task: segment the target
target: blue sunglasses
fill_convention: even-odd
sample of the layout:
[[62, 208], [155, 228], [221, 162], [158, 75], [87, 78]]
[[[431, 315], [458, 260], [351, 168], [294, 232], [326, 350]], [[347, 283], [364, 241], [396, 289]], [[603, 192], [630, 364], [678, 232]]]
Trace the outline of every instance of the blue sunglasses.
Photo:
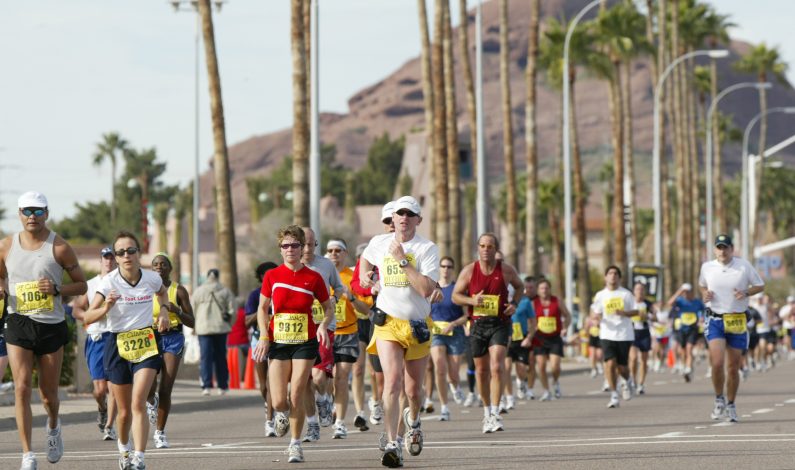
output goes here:
[[29, 217], [32, 215], [39, 217], [43, 216], [46, 212], [46, 209], [40, 208], [23, 208], [19, 210], [24, 216]]

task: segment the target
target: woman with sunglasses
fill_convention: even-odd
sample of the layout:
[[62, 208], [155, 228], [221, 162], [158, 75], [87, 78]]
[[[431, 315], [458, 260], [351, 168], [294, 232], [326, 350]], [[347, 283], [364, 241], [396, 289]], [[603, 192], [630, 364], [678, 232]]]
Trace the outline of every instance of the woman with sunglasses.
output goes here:
[[[264, 275], [257, 315], [260, 337], [253, 354], [254, 361], [261, 361], [267, 356], [270, 360], [269, 371], [269, 385], [274, 411], [274, 425], [278, 438], [291, 431], [291, 440], [287, 450], [289, 463], [304, 462], [301, 444], [301, 433], [305, 416], [303, 401], [312, 368], [319, 356], [319, 345], [329, 347], [328, 327], [333, 315], [333, 303], [323, 278], [301, 262], [302, 253], [306, 240], [304, 231], [298, 225], [290, 225], [280, 229], [277, 238], [284, 263]], [[312, 304], [315, 298], [320, 302], [324, 310], [324, 319], [316, 325], [312, 318]], [[288, 383], [290, 397], [288, 402]], [[268, 309], [272, 306], [273, 314]]]
[[[57, 463], [63, 455], [63, 445], [59, 415], [58, 389], [65, 344], [70, 340], [63, 303], [63, 296], [77, 296], [86, 292], [86, 280], [73, 249], [65, 240], [47, 227], [46, 222], [49, 216], [47, 199], [42, 193], [27, 192], [18, 199], [19, 218], [24, 230], [0, 240], [0, 298], [7, 294], [8, 314], [5, 333], [9, 360], [15, 385], [16, 424], [23, 450], [22, 470], [35, 469], [37, 464], [31, 445], [32, 426], [31, 399], [33, 365], [37, 363], [40, 396], [47, 415], [47, 461]], [[63, 283], [64, 270], [68, 273], [72, 283]]]
[[[147, 396], [162, 364], [162, 360], [152, 324], [153, 302], [156, 296], [161, 306], [155, 322], [157, 331], [163, 333], [169, 329], [168, 294], [160, 275], [152, 271], [141, 269], [139, 242], [133, 233], [121, 231], [117, 234], [113, 247], [119, 267], [103, 278], [84, 317], [87, 325], [106, 317], [112, 334], [104, 353], [104, 364], [118, 408], [118, 447], [120, 454], [119, 469], [145, 469], [144, 454], [146, 447], [149, 428], [145, 406]], [[131, 429], [135, 447], [134, 455], [130, 455], [130, 433]]]
[[[171, 259], [165, 252], [158, 252], [152, 260], [152, 268], [161, 278], [164, 286], [167, 290], [168, 302], [165, 306], [168, 311], [169, 323], [168, 330], [158, 335], [158, 346], [162, 355], [163, 367], [160, 373], [159, 389], [155, 379], [150, 390], [146, 405], [150, 424], [157, 426], [153, 437], [156, 449], [169, 447], [165, 432], [165, 428], [171, 406], [171, 395], [184, 351], [185, 339], [182, 329], [183, 324], [191, 328], [195, 325], [193, 313], [188, 292], [183, 286], [171, 281], [170, 277], [173, 267]], [[153, 301], [153, 318], [156, 323], [161, 309], [160, 303], [156, 297]]]

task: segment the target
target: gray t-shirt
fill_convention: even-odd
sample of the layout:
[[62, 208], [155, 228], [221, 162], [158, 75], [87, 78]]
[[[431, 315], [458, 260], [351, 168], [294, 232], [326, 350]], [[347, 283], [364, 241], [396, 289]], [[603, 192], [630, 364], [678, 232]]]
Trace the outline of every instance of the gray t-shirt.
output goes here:
[[[339, 297], [341, 290], [345, 288], [337, 270], [333, 262], [323, 257], [315, 255], [313, 259], [310, 263], [305, 263], [306, 266], [320, 274], [324, 281], [327, 287], [333, 289], [336, 294], [335, 296]], [[336, 331], [336, 319], [334, 315], [332, 315], [332, 320], [328, 328], [329, 331]]]

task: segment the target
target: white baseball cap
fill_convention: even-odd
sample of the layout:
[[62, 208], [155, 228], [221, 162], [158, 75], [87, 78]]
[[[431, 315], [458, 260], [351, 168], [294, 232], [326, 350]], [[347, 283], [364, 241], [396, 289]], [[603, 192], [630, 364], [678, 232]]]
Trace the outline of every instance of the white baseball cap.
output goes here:
[[382, 210], [381, 217], [382, 222], [387, 219], [391, 219], [393, 216], [395, 201], [391, 201], [389, 202], [383, 206]]
[[30, 207], [39, 208], [48, 208], [48, 203], [46, 197], [42, 194], [38, 192], [33, 191], [29, 191], [20, 196], [18, 200], [18, 208], [26, 208]]
[[786, 301], [789, 303], [795, 302], [795, 296], [791, 295], [786, 298]]
[[408, 210], [417, 215], [421, 215], [421, 208], [418, 202], [413, 197], [409, 196], [404, 196], [395, 201], [394, 212], [404, 209]]
[[681, 287], [682, 290], [691, 291], [692, 289], [692, 285], [688, 283], [683, 283]]

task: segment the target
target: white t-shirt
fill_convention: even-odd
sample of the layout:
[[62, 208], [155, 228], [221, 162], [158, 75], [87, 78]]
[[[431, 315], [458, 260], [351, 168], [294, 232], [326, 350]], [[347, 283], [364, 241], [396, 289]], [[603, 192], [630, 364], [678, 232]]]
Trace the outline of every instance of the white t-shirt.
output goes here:
[[132, 285], [122, 277], [121, 272], [117, 268], [103, 278], [97, 291], [105, 297], [113, 290], [120, 295], [115, 304], [110, 310], [107, 315], [109, 330], [115, 333], [134, 330], [152, 326], [153, 317], [153, 299], [163, 284], [162, 279], [159, 274], [149, 270], [141, 269], [141, 277], [136, 285]]
[[717, 314], [746, 312], [750, 300], [746, 297], [738, 301], [735, 297], [735, 289], [743, 292], [752, 286], [764, 286], [764, 282], [750, 263], [742, 258], [734, 257], [726, 266], [717, 260], [706, 261], [701, 268], [699, 278], [699, 285], [713, 292], [715, 297], [706, 305]]
[[[105, 332], [109, 331], [107, 317], [103, 317], [103, 318], [87, 326], [86, 331], [87, 336], [101, 335]], [[90, 305], [99, 288], [102, 278], [99, 274], [93, 278], [87, 281], [87, 288], [86, 295], [88, 300], [88, 304]]]
[[[381, 289], [377, 298], [377, 307], [394, 317], [406, 320], [423, 320], [430, 314], [430, 302], [418, 292], [410, 286], [405, 270], [399, 266], [397, 261], [388, 253], [389, 246], [395, 238], [395, 234], [391, 233], [374, 236], [361, 256], [379, 269], [379, 283]], [[434, 281], [438, 281], [439, 275], [439, 264], [438, 247], [432, 242], [416, 234], [412, 239], [401, 244], [409, 262], [418, 272]]]
[[786, 329], [791, 329], [795, 328], [792, 321], [790, 320], [791, 306], [789, 303], [780, 308], [779, 313], [778, 312], [779, 318], [783, 321], [782, 326]]
[[630, 317], [616, 315], [612, 312], [619, 311], [629, 311], [636, 310], [636, 304], [633, 293], [625, 288], [619, 286], [616, 290], [611, 290], [605, 288], [597, 293], [594, 298], [594, 303], [592, 308], [594, 312], [601, 314], [600, 331], [600, 339], [604, 339], [614, 341], [634, 341], [634, 330], [632, 321]]

